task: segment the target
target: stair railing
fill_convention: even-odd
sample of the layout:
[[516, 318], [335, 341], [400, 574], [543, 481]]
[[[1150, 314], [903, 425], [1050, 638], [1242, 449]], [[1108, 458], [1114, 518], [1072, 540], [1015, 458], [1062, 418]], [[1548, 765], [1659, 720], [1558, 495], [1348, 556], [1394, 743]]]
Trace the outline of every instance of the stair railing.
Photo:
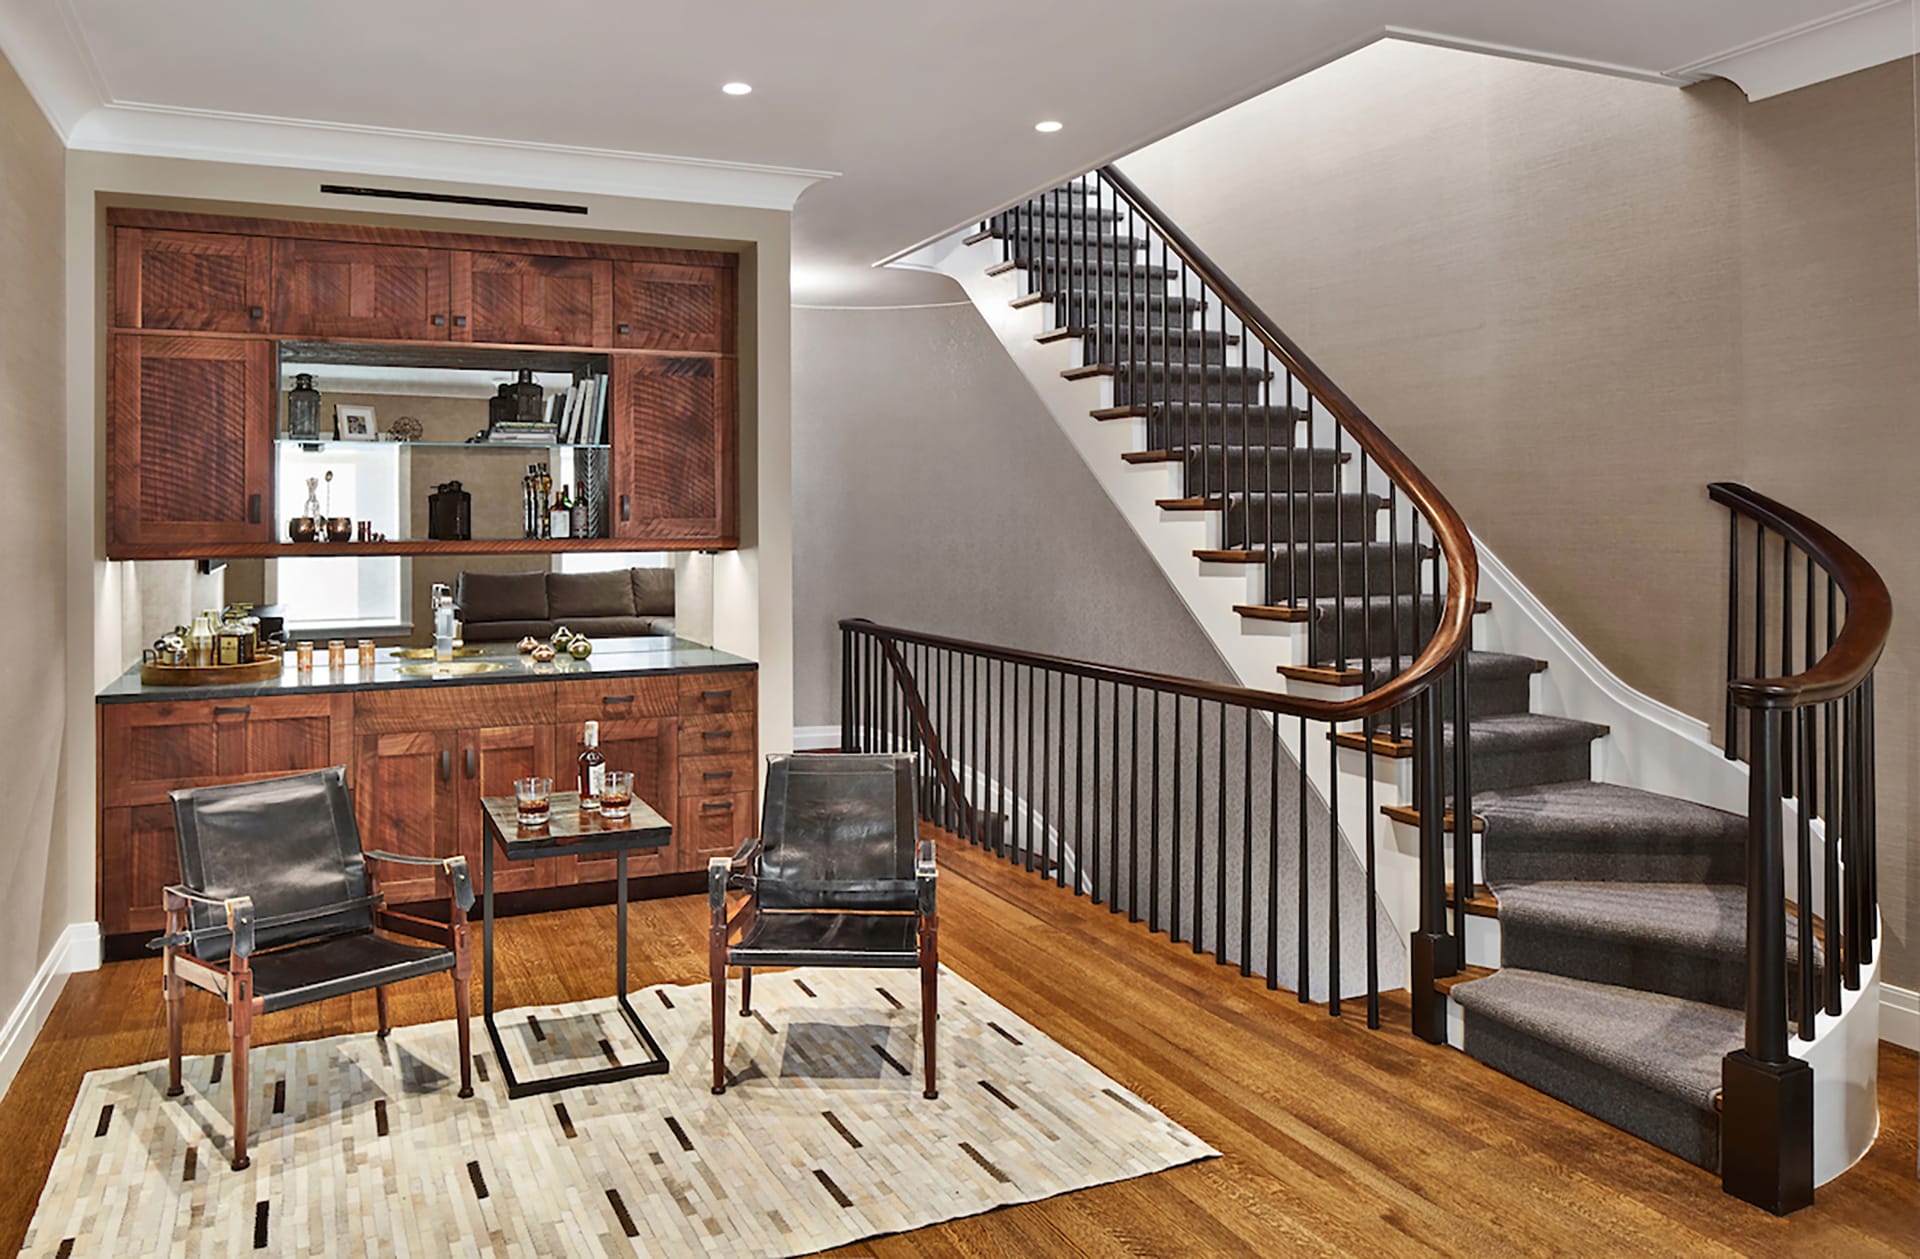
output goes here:
[[[1444, 809], [1448, 794], [1471, 800], [1466, 663], [1477, 587], [1477, 557], [1466, 525], [1433, 483], [1242, 289], [1126, 175], [1109, 165], [988, 217], [972, 241], [998, 238], [1001, 270], [1025, 272], [1027, 303], [1049, 303], [1057, 336], [1078, 338], [1084, 350], [1080, 374], [1112, 377], [1113, 404], [1100, 419], [1143, 418], [1150, 449], [1131, 458], [1180, 464], [1184, 496], [1161, 504], [1169, 510], [1218, 512], [1221, 545], [1199, 553], [1201, 561], [1257, 565], [1257, 599], [1238, 610], [1243, 617], [1305, 625], [1309, 660], [1285, 671], [1290, 679], [1364, 691], [1344, 702], [1285, 697], [1266, 710], [1326, 724], [1335, 737], [1339, 723], [1357, 723], [1371, 783], [1374, 753], [1414, 757], [1414, 793], [1421, 824], [1420, 925], [1413, 942], [1416, 1028], [1429, 1041], [1445, 1039], [1445, 999], [1433, 981], [1457, 973], [1464, 960], [1464, 921], [1473, 886], [1471, 808]], [[1329, 777], [1329, 807], [1339, 816], [1339, 774]], [[1454, 733], [1451, 759], [1443, 754], [1447, 709]], [[1374, 811], [1369, 803], [1367, 845], [1371, 849]]]
[[[1789, 1053], [1789, 1024], [1803, 1042], [1814, 1038], [1817, 1015], [1842, 1012], [1842, 989], [1858, 991], [1877, 933], [1873, 671], [1890, 633], [1892, 600], [1880, 575], [1858, 552], [1821, 524], [1741, 484], [1714, 483], [1708, 495], [1730, 510], [1724, 751], [1749, 763], [1747, 879], [1747, 991], [1744, 1046], [1728, 1055], [1723, 1066], [1722, 1176], [1726, 1191], [1783, 1215], [1813, 1200], [1813, 1073], [1808, 1063]], [[1794, 843], [1788, 856], [1783, 800], [1793, 800]], [[1793, 920], [1795, 957], [1788, 958], [1788, 919]], [[1787, 896], [1787, 861], [1793, 861], [1794, 896]]]

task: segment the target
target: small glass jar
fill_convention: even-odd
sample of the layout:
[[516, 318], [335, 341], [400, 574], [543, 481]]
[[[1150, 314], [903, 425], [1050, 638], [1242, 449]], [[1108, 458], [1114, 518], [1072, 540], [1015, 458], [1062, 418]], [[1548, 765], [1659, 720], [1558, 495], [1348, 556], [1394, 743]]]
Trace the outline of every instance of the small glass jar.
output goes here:
[[296, 645], [296, 664], [299, 671], [304, 672], [311, 672], [313, 667], [313, 643], [309, 640], [301, 640]]
[[327, 645], [329, 669], [337, 671], [345, 669], [346, 659], [346, 645], [344, 640], [329, 640]]
[[374, 641], [369, 639], [362, 639], [357, 641], [358, 668], [363, 671], [370, 671], [374, 669], [376, 664], [376, 649]]

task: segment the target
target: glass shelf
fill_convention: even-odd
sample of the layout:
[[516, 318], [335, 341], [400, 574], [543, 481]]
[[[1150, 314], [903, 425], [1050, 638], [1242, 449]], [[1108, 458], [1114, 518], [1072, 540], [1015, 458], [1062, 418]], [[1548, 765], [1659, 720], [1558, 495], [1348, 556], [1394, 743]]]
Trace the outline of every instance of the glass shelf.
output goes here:
[[422, 441], [372, 441], [323, 438], [312, 441], [281, 436], [276, 438], [276, 445], [318, 449], [335, 446], [358, 450], [393, 449], [412, 447], [432, 449], [495, 451], [507, 450], [540, 451], [555, 449], [586, 450], [611, 450], [610, 444], [595, 444], [555, 442], [454, 442]]

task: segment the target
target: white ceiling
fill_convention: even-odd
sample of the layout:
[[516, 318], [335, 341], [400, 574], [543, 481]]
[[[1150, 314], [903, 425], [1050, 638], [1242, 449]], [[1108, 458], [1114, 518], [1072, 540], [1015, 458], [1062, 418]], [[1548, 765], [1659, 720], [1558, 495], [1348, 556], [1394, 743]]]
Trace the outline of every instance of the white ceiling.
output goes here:
[[[1912, 52], [1911, 0], [1232, 0], [811, 0], [551, 0], [538, 6], [510, 0], [334, 0], [304, 6], [246, 0], [0, 0], [0, 45], [72, 146], [213, 156], [469, 180], [516, 189], [679, 195], [748, 204], [787, 204], [795, 193], [795, 301], [868, 305], [954, 298], [945, 281], [871, 265], [1026, 193], [1128, 151], [1388, 33], [1676, 82], [1750, 71], [1766, 92], [1797, 85], [1787, 53], [1816, 45], [1817, 78]], [[722, 95], [726, 80], [752, 82], [751, 96]], [[1054, 136], [1031, 130], [1044, 117], [1067, 124]], [[1906, 21], [1903, 46], [1873, 51]]]

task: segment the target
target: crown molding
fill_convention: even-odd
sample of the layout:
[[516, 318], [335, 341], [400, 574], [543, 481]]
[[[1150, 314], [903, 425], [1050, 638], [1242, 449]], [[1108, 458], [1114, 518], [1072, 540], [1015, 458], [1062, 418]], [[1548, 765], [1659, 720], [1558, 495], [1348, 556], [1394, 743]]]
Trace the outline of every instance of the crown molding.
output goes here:
[[1719, 76], [1734, 82], [1753, 102], [1920, 53], [1920, 5], [1914, 0], [1869, 0], [1850, 9], [1752, 41], [1674, 69], [1670, 74], [1689, 77]]
[[66, 137], [70, 149], [309, 169], [564, 192], [703, 203], [789, 211], [802, 192], [835, 172], [400, 129], [190, 109], [133, 102], [113, 102], [87, 111]]
[[0, 0], [0, 49], [53, 128], [65, 142], [83, 117], [109, 96], [72, 9], [64, 0], [33, 2], [26, 0]]

